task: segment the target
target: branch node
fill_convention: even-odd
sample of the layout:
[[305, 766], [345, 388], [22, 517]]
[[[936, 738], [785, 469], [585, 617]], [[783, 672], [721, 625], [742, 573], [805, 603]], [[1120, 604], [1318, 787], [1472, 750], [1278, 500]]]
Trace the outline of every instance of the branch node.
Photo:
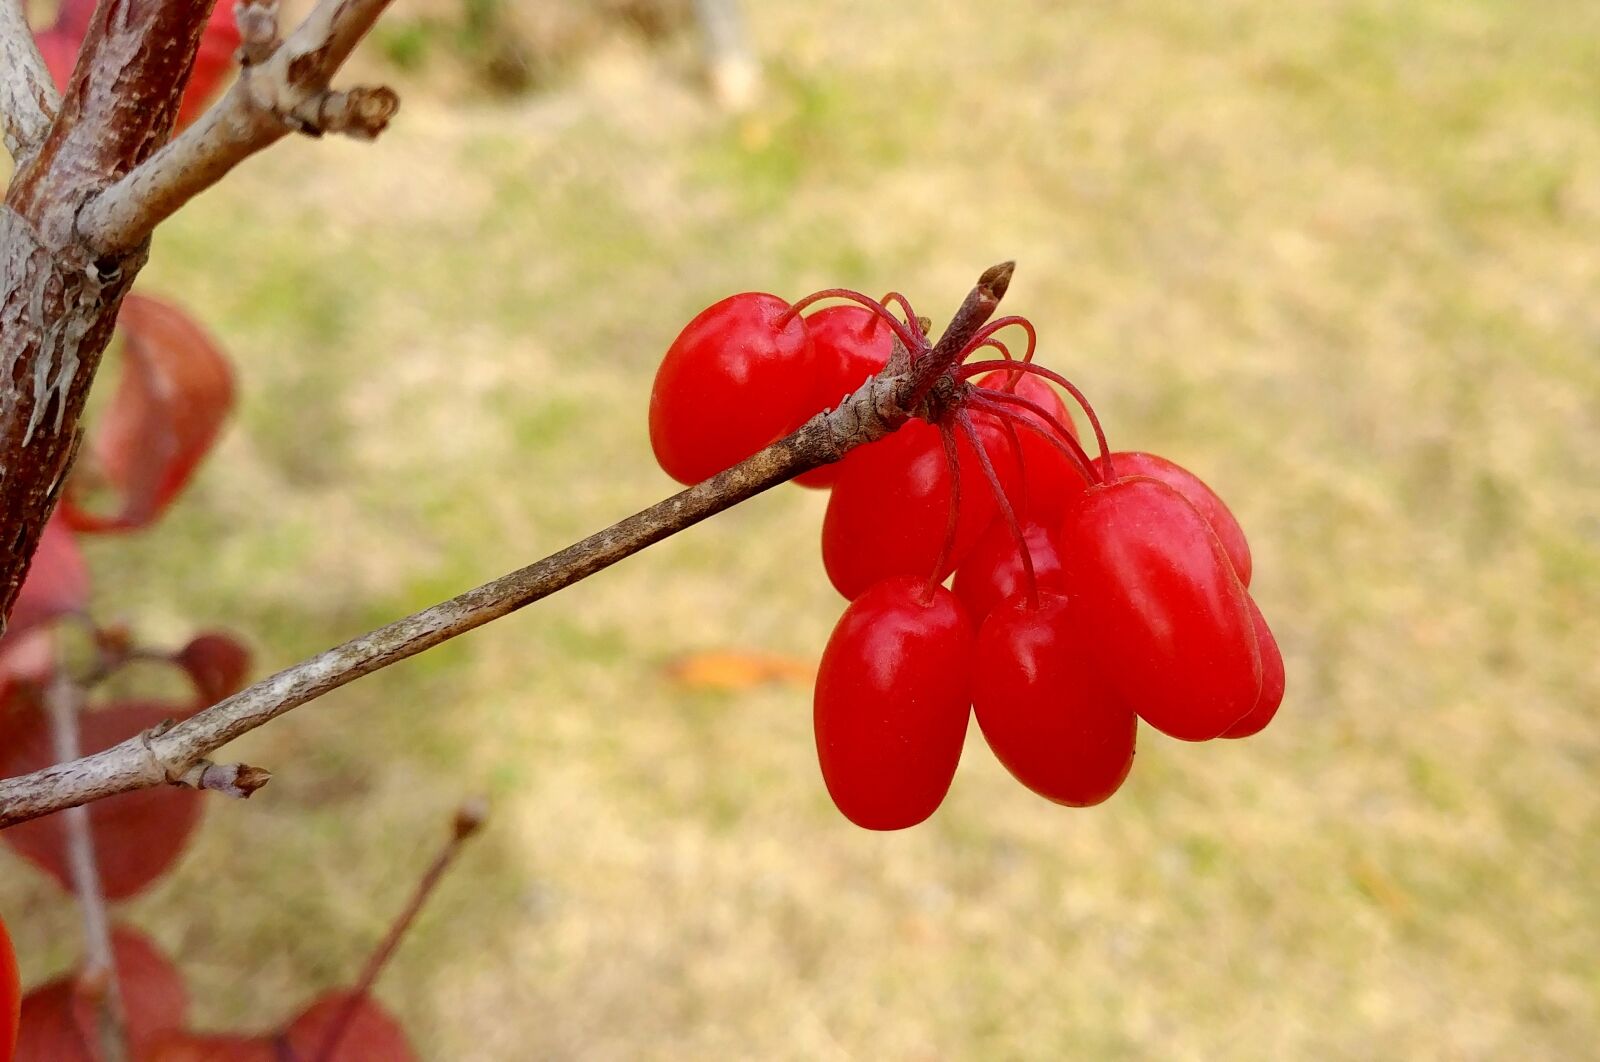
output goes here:
[[315, 137], [330, 133], [341, 133], [356, 139], [372, 140], [385, 130], [400, 107], [399, 95], [387, 86], [359, 86], [346, 91], [330, 90], [319, 94], [285, 116], [297, 131]]

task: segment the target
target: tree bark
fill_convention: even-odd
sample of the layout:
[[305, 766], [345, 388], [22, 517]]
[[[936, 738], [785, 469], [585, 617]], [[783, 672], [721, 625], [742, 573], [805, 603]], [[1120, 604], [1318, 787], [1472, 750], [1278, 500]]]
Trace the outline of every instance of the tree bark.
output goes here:
[[0, 207], [0, 535], [0, 617], [8, 616], [43, 529], [54, 508], [77, 447], [80, 418], [89, 387], [111, 335], [120, 303], [147, 257], [148, 242], [97, 258], [78, 233], [77, 214], [88, 199], [150, 156], [169, 139], [211, 5], [210, 0], [103, 0], [92, 17], [79, 61], [42, 145], [21, 163]]

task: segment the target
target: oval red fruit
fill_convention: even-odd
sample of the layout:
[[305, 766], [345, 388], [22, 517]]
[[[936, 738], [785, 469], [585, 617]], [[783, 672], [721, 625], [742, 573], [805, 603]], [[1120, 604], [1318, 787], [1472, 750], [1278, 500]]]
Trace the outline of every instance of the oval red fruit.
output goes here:
[[[1060, 519], [1071, 496], [1081, 492], [1087, 485], [1077, 465], [1059, 448], [1033, 430], [1014, 426], [1023, 466], [1018, 508], [1024, 514], [1052, 524]], [[1043, 408], [1054, 416], [1075, 439], [1078, 435], [1073, 419], [1056, 390], [1046, 381], [1035, 375], [998, 370], [979, 378], [977, 386], [986, 390], [1012, 393]], [[1014, 462], [1010, 441], [1004, 439], [998, 447], [991, 448], [991, 457], [997, 464]], [[1014, 406], [1016, 415], [1056, 434], [1051, 427], [1030, 410]], [[1018, 377], [1013, 385], [1012, 376]]]
[[[952, 490], [948, 461], [938, 427], [914, 420], [885, 438], [852, 452], [842, 463], [824, 519], [822, 538], [823, 563], [834, 586], [847, 598], [854, 598], [875, 582], [893, 576], [929, 577], [938, 561], [948, 530]], [[936, 578], [942, 580], [963, 561], [998, 512], [975, 449], [958, 433], [957, 454], [960, 479], [960, 503], [954, 546]], [[996, 467], [1005, 487], [1014, 478], [1002, 464]], [[992, 455], [996, 450], [988, 438], [985, 446]]]
[[[993, 609], [1004, 600], [1026, 591], [1025, 573], [1016, 541], [1008, 525], [998, 518], [990, 526], [956, 572], [953, 589], [974, 622], [980, 626]], [[1023, 521], [1021, 529], [1033, 567], [1036, 585], [1041, 590], [1065, 591], [1066, 581], [1055, 531], [1035, 522]]]
[[[1252, 573], [1252, 561], [1249, 547], [1241, 526], [1221, 498], [1197, 476], [1168, 459], [1147, 452], [1112, 452], [1112, 466], [1118, 478], [1141, 476], [1161, 481], [1178, 492], [1206, 519], [1221, 542], [1241, 583], [1248, 588]], [[1105, 468], [1104, 458], [1097, 458], [1101, 471]]]
[[1261, 691], [1253, 709], [1221, 735], [1226, 738], [1245, 738], [1260, 732], [1275, 716], [1281, 704], [1285, 690], [1286, 677], [1283, 659], [1275, 638], [1252, 597], [1248, 600], [1262, 665]]
[[[821, 309], [806, 318], [807, 333], [812, 344], [817, 385], [808, 415], [836, 407], [844, 397], [858, 389], [865, 380], [885, 367], [892, 353], [894, 340], [893, 330], [878, 314], [864, 307], [855, 305], [836, 305]], [[836, 462], [810, 470], [796, 477], [793, 482], [803, 487], [822, 488], [832, 486], [838, 475], [840, 463]]]
[[651, 397], [649, 419], [651, 441], [658, 463], [670, 476], [686, 484], [697, 483], [735, 464], [772, 442], [805, 418], [815, 390], [814, 367], [805, 323], [799, 314], [780, 324], [789, 304], [770, 294], [744, 293], [724, 299], [697, 315], [670, 346], [657, 372]]
[[973, 672], [973, 705], [981, 730], [999, 761], [1028, 789], [1056, 803], [1078, 807], [1096, 805], [1111, 796], [1129, 775], [1134, 757], [1137, 723], [1134, 713], [1107, 688], [1088, 655], [1069, 601], [1063, 595], [1044, 593], [1037, 608], [1030, 608], [1025, 597], [1014, 597], [999, 605], [984, 623], [977, 638]]
[[973, 629], [953, 593], [912, 576], [881, 581], [852, 601], [837, 624], [822, 655], [815, 689], [814, 724], [819, 761], [827, 790], [840, 811], [859, 827], [877, 830], [903, 829], [925, 820], [943, 801], [958, 766], [970, 714], [969, 685]]
[[1089, 488], [1063, 521], [1060, 544], [1070, 583], [1084, 608], [1084, 629], [1106, 681], [1140, 717], [1171, 737], [1197, 741], [1218, 737], [1251, 710], [1259, 697], [1262, 671], [1246, 593], [1215, 534], [1200, 513], [1176, 491], [1155, 479], [1136, 477]]

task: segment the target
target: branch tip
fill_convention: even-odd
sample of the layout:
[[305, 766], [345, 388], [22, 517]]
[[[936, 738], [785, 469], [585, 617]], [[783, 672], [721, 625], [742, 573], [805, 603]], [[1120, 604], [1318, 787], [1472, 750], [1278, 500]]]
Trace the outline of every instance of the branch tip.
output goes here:
[[270, 770], [240, 763], [218, 765], [207, 761], [201, 761], [184, 774], [178, 783], [202, 790], [214, 791], [236, 799], [246, 799], [269, 782], [272, 776]]
[[1015, 269], [1015, 261], [1006, 261], [991, 267], [980, 276], [977, 287], [984, 290], [997, 302], [1004, 297]]
[[476, 796], [465, 801], [458, 807], [453, 820], [453, 836], [456, 841], [461, 841], [470, 837], [482, 827], [487, 818], [489, 810], [487, 799], [481, 796]]

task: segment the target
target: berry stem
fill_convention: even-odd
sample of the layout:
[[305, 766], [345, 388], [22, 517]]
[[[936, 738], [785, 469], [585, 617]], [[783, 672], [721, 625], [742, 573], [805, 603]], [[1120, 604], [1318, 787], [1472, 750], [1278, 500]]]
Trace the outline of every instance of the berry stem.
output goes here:
[[1115, 479], [1111, 456], [1102, 425], [1092, 406], [1079, 388], [1064, 376], [1042, 366], [1029, 363], [1025, 360], [1020, 366], [1005, 362], [980, 362], [963, 365], [957, 374], [963, 379], [992, 369], [1009, 368], [1019, 372], [1029, 372], [1055, 383], [1070, 393], [1083, 410], [1093, 429], [1104, 465], [1106, 475], [1101, 477], [1102, 481], [1110, 481]]
[[420, 880], [409, 902], [396, 919], [378, 948], [371, 955], [339, 1015], [331, 1023], [320, 1047], [314, 1058], [315, 1062], [331, 1062], [348, 1027], [362, 1001], [368, 997], [378, 977], [437, 885], [457, 856], [464, 842], [478, 831], [488, 814], [484, 801], [478, 799], [464, 802], [456, 811], [450, 836]]
[[1019, 437], [1012, 419], [1006, 416], [995, 416], [996, 420], [1006, 433], [1009, 451], [1018, 473], [1018, 507], [1026, 511], [1028, 502], [1026, 477], [1024, 473], [1024, 457]]
[[1021, 360], [1026, 364], [1032, 363], [1037, 347], [1037, 333], [1035, 327], [1027, 318], [1017, 315], [1011, 315], [994, 320], [974, 335], [972, 340], [962, 355], [963, 360], [991, 340], [993, 336], [1007, 327], [1015, 326], [1023, 329], [1028, 339], [1026, 350]]
[[[976, 387], [970, 392], [968, 401], [996, 416], [1013, 420], [1019, 425], [1030, 428], [1048, 439], [1071, 459], [1088, 482], [1101, 482], [1100, 473], [1082, 446], [1048, 410], [1036, 403], [1019, 395]], [[1055, 435], [1018, 413], [1017, 409], [1024, 409], [1034, 414], [1055, 431]]]
[[907, 297], [898, 291], [891, 291], [883, 296], [880, 301], [887, 306], [891, 304], [898, 306], [904, 314], [908, 325], [920, 339], [926, 339], [926, 331], [922, 323], [922, 319], [916, 313]]
[[941, 422], [938, 426], [945, 455], [950, 483], [950, 499], [945, 537], [927, 584], [926, 595], [931, 604], [934, 588], [942, 582], [943, 574], [952, 554], [958, 528], [961, 499], [961, 481], [958, 452], [954, 434], [948, 424]]
[[966, 411], [958, 409], [956, 418], [963, 433], [976, 451], [982, 469], [1002, 515], [1017, 546], [1024, 573], [1028, 596], [1029, 609], [1037, 609], [1039, 604], [1036, 578], [1030, 552], [1013, 508], [993, 467], [990, 459]]
[[786, 312], [779, 317], [779, 326], [786, 325], [796, 315], [816, 302], [829, 298], [843, 298], [863, 305], [878, 315], [890, 325], [909, 351], [916, 352], [926, 348], [926, 342], [900, 321], [881, 303], [860, 292], [841, 288], [832, 288], [813, 293], [792, 304]]
[[[1001, 341], [992, 337], [987, 337], [974, 346], [974, 350], [986, 347], [993, 347], [1008, 361], [1014, 361], [1015, 357], [1007, 346]], [[1015, 386], [1015, 381], [1020, 378], [1020, 373], [1013, 373], [1008, 382], [1008, 388]]]

